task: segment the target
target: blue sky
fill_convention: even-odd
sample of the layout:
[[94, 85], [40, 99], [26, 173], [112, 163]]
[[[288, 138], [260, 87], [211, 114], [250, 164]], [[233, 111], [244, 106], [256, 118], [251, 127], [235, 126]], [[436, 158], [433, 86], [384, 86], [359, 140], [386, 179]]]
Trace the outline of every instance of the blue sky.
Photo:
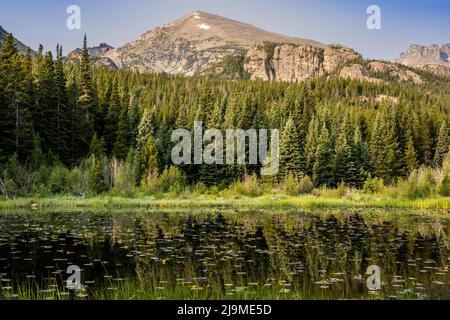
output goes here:
[[[354, 48], [367, 58], [392, 59], [413, 43], [428, 45], [437, 44], [441, 45], [450, 42], [450, 0], [259, 0], [26, 0], [0, 0], [0, 25], [23, 42], [35, 49], [41, 42], [47, 50], [55, 48], [57, 43], [62, 43], [66, 52], [80, 46], [83, 34], [87, 33], [90, 46], [105, 42], [118, 47], [148, 30], [174, 20], [194, 10], [206, 11], [249, 23], [267, 30], [289, 35], [312, 39], [325, 43], [340, 43]], [[82, 29], [73, 31], [66, 29], [66, 8], [73, 4], [81, 7]], [[380, 6], [382, 15], [382, 29], [370, 31], [366, 26], [367, 15], [366, 8], [373, 4]]]

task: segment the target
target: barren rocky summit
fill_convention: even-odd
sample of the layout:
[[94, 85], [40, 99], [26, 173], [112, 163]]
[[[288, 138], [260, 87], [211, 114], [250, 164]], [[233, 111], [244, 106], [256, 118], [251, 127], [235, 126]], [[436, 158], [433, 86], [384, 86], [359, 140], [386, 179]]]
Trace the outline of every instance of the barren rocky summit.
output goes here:
[[119, 68], [134, 69], [145, 72], [163, 72], [171, 74], [196, 75], [209, 71], [228, 57], [243, 56], [243, 70], [252, 79], [292, 81], [301, 81], [333, 70], [339, 65], [362, 57], [358, 53], [342, 46], [327, 46], [316, 41], [286, 36], [265, 31], [248, 24], [204, 12], [194, 12], [180, 19], [144, 34], [136, 40], [129, 43], [120, 48], [108, 51], [104, 56], [112, 61]]
[[194, 12], [173, 22], [145, 33], [137, 39], [119, 48], [106, 53], [105, 57], [110, 58], [119, 68], [134, 69], [146, 72], [162, 72], [173, 74], [195, 75], [204, 71], [213, 64], [222, 61], [224, 57], [232, 55], [242, 55], [255, 43], [265, 41], [269, 42], [301, 44], [323, 48], [324, 46], [316, 41], [290, 37], [268, 32], [247, 24], [204, 12]]

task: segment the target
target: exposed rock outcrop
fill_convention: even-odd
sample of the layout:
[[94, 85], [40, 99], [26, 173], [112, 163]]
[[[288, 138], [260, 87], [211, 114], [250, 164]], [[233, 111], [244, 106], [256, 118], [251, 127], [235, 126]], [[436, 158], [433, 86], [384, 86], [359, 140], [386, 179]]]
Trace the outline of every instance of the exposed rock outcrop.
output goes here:
[[399, 66], [393, 64], [382, 62], [377, 61], [369, 63], [369, 70], [376, 73], [381, 73], [386, 75], [390, 78], [393, 78], [400, 81], [410, 81], [416, 84], [422, 84], [423, 82], [420, 76], [416, 73], [412, 71], [405, 69], [399, 67]]
[[330, 73], [334, 72], [337, 68], [351, 61], [357, 60], [363, 58], [360, 54], [354, 51], [353, 49], [339, 45], [330, 45], [325, 48], [324, 55], [324, 68], [325, 72]]
[[410, 81], [416, 84], [422, 84], [423, 82], [420, 76], [416, 73], [398, 65], [377, 61], [373, 61], [364, 66], [360, 64], [353, 64], [349, 66], [343, 67], [340, 73], [340, 77], [362, 81], [366, 81], [374, 83], [381, 83], [392, 80], [399, 81]]
[[244, 67], [245, 71], [249, 74], [251, 79], [260, 79], [272, 81], [288, 81], [290, 82], [301, 81], [327, 73], [333, 72], [340, 66], [351, 61], [362, 58], [359, 54], [352, 50], [341, 46], [331, 46], [323, 48], [309, 45], [278, 43], [279, 44], [265, 42], [253, 45], [248, 51], [246, 55]]
[[364, 67], [360, 64], [352, 64], [354, 65], [343, 67], [339, 75], [343, 78], [362, 81], [366, 81], [376, 83], [381, 83], [384, 82], [380, 79], [372, 78], [365, 75], [366, 71]]
[[450, 67], [448, 67], [444, 65], [435, 64], [431, 64], [429, 65], [425, 65], [420, 68], [421, 69], [425, 71], [433, 73], [439, 76], [448, 77], [450, 77]]

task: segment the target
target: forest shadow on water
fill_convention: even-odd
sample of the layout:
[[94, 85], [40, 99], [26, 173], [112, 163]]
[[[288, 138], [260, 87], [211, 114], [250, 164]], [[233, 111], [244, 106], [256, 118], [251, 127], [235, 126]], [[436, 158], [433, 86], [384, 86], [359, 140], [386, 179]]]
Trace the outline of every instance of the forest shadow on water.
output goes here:
[[[110, 214], [86, 212], [74, 213], [8, 213], [0, 215], [0, 299], [248, 299], [450, 299], [449, 252], [450, 239], [449, 234], [450, 218], [400, 212], [373, 211], [368, 209], [307, 213], [294, 211], [278, 212], [237, 212], [230, 210], [211, 210], [205, 213], [187, 212], [165, 212]], [[67, 289], [68, 268], [75, 265], [81, 269], [81, 287], [74, 290]], [[380, 290], [374, 290], [367, 270], [374, 267], [380, 269]]]

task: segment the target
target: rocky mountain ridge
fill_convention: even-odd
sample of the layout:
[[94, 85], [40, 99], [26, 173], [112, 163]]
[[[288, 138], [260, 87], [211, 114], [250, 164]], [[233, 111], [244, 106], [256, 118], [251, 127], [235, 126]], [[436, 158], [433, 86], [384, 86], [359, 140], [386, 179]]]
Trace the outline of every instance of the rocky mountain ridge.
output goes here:
[[[251, 25], [209, 13], [195, 11], [180, 19], [149, 31], [132, 41], [118, 48], [114, 48], [105, 43], [87, 49], [94, 66], [105, 66], [111, 69], [129, 69], [144, 72], [163, 73], [188, 76], [203, 75], [236, 79], [241, 78], [257, 80], [297, 82], [324, 75], [330, 75], [362, 81], [381, 83], [392, 81], [408, 81], [420, 85], [423, 81], [420, 75], [410, 68], [419, 69], [442, 76], [450, 76], [450, 44], [439, 47], [435, 45], [430, 47], [414, 45], [396, 60], [397, 64], [381, 61], [364, 61], [361, 55], [352, 49], [341, 45], [326, 45], [316, 41], [277, 34], [260, 29]], [[68, 54], [65, 60], [70, 63], [80, 63], [82, 54], [82, 49], [76, 49]], [[16, 39], [19, 50], [25, 52], [26, 46]], [[0, 26], [0, 43], [7, 33]], [[399, 64], [408, 65], [407, 69]]]
[[[105, 43], [101, 43], [99, 46], [89, 47], [87, 48], [92, 63], [96, 66], [105, 66], [112, 70], [116, 70], [118, 69], [112, 60], [104, 56], [108, 52], [114, 49], [113, 47]], [[81, 62], [82, 54], [82, 49], [78, 48], [67, 55], [66, 60], [68, 62], [77, 64]]]
[[[90, 56], [95, 58], [103, 56], [105, 53], [115, 48], [105, 43], [101, 43], [99, 46], [89, 47], [88, 48], [88, 52]], [[71, 57], [76, 58], [77, 55], [81, 55], [82, 54], [82, 50], [81, 48], [77, 48], [77, 49], [73, 51], [68, 54], [68, 57], [71, 58]]]
[[420, 45], [415, 44], [410, 46], [408, 50], [400, 54], [399, 58], [395, 60], [395, 62], [408, 66], [420, 69], [434, 73], [438, 75], [446, 76], [450, 76], [450, 43], [444, 45], [440, 47], [437, 45], [426, 46]]
[[119, 48], [107, 52], [104, 56], [112, 60], [119, 68], [134, 69], [144, 72], [163, 72], [171, 74], [195, 75], [203, 72], [212, 65], [221, 61], [228, 56], [242, 55], [250, 48], [253, 43], [266, 41], [273, 42], [285, 42], [297, 44], [306, 44], [318, 47], [324, 47], [319, 42], [276, 34], [262, 30], [247, 24], [204, 12], [197, 11], [173, 22], [147, 32], [135, 40], [130, 42]]

